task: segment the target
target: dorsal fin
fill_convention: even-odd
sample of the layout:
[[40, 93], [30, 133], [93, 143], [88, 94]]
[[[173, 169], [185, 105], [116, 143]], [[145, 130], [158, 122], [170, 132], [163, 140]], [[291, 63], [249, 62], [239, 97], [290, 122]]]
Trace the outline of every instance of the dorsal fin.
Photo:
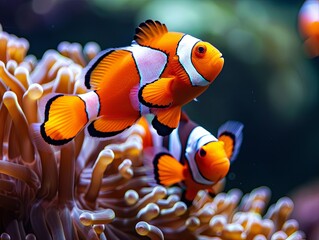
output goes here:
[[218, 139], [219, 141], [223, 141], [225, 145], [224, 146], [226, 153], [227, 157], [229, 158], [231, 162], [235, 160], [239, 152], [242, 143], [243, 137], [243, 130], [244, 126], [241, 122], [233, 121], [228, 121], [226, 122], [218, 128]]
[[108, 76], [114, 67], [121, 65], [121, 61], [125, 60], [125, 57], [131, 55], [131, 53], [125, 50], [117, 49], [109, 49], [104, 51], [92, 60], [87, 68], [85, 75], [85, 85], [88, 89], [95, 90], [99, 90], [101, 85], [102, 85], [104, 80], [108, 79]]
[[141, 23], [136, 29], [134, 39], [139, 45], [146, 46], [150, 46], [152, 41], [157, 38], [162, 36], [163, 35], [168, 32], [166, 25], [159, 22], [160, 21], [147, 20], [146, 21]]

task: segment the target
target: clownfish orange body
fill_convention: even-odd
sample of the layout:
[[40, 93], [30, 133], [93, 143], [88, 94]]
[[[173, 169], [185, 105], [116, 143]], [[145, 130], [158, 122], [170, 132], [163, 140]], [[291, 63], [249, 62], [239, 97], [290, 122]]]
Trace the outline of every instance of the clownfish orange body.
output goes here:
[[148, 20], [138, 26], [132, 45], [127, 47], [104, 50], [88, 65], [85, 75], [85, 85], [90, 91], [84, 94], [76, 95], [68, 95], [62, 94], [54, 96], [46, 103], [44, 121], [41, 126], [41, 136], [49, 143], [55, 145], [61, 145], [71, 141], [86, 125], [89, 135], [95, 137], [106, 138], [115, 136], [132, 126], [142, 115], [155, 114], [152, 124], [160, 135], [167, 135], [178, 126], [182, 106], [191, 101], [205, 91], [221, 71], [224, 61], [220, 52], [210, 44], [187, 34], [168, 31], [165, 25], [157, 21]]
[[206, 190], [210, 193], [215, 194], [213, 187], [227, 175], [231, 164], [236, 158], [242, 143], [243, 133], [243, 124], [236, 121], [228, 121], [219, 127], [217, 138], [202, 127], [192, 121], [183, 113], [178, 127], [169, 135], [164, 137], [158, 136], [148, 123], [145, 118], [141, 118], [138, 122], [145, 130], [145, 134], [143, 138], [143, 147], [145, 148], [144, 165], [149, 167], [148, 175], [152, 177], [157, 184], [168, 186], [175, 184], [181, 184], [184, 188], [184, 200], [188, 202], [192, 201], [199, 190]]

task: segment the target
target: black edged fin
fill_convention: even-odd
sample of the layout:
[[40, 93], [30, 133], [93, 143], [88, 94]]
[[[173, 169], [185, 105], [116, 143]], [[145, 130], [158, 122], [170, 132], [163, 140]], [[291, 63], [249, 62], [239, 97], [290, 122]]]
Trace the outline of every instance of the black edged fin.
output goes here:
[[138, 95], [139, 101], [144, 105], [151, 108], [165, 108], [169, 107], [172, 103], [173, 102], [173, 98], [171, 92], [171, 85], [174, 80], [174, 78], [161, 78], [145, 85], [139, 90]]
[[103, 117], [100, 117], [89, 124], [87, 129], [90, 136], [94, 137], [103, 138], [107, 138], [115, 136], [121, 133], [125, 130], [131, 127], [138, 119], [131, 119], [127, 118], [122, 120], [115, 120], [107, 119]]
[[45, 106], [44, 113], [44, 120], [40, 127], [40, 132], [43, 139], [48, 143], [56, 146], [63, 145], [71, 141], [85, 126], [88, 122], [88, 115], [87, 115], [85, 102], [79, 97], [75, 95], [70, 95], [56, 94], [47, 101]]
[[153, 40], [163, 35], [168, 32], [166, 25], [161, 23], [162, 22], [151, 20], [150, 19], [143, 22], [136, 28], [136, 29], [134, 37], [134, 41], [143, 46], [151, 46]]
[[231, 162], [235, 160], [239, 152], [243, 139], [243, 130], [244, 126], [241, 122], [233, 121], [228, 121], [219, 127], [218, 132], [218, 138], [219, 140], [224, 142], [225, 144], [225, 150]]
[[170, 134], [175, 128], [172, 128], [162, 123], [158, 120], [157, 116], [154, 116], [154, 117], [152, 121], [152, 125], [157, 132], [160, 136], [166, 136]]
[[56, 140], [52, 138], [51, 137], [46, 135], [45, 130], [44, 124], [41, 124], [40, 129], [41, 135], [44, 140], [48, 143], [55, 146], [60, 146], [65, 144], [73, 140], [75, 138], [70, 138], [66, 139]]
[[94, 121], [90, 123], [87, 128], [89, 135], [93, 137], [102, 138], [106, 138], [113, 137], [123, 132], [125, 129], [117, 131], [108, 132], [104, 132], [97, 130], [94, 126]]
[[153, 109], [152, 112], [155, 115], [152, 121], [152, 126], [156, 129], [158, 134], [162, 136], [166, 136], [170, 134], [173, 130], [177, 128], [179, 124], [181, 115], [181, 107], [179, 106], [173, 106], [175, 107], [171, 107], [163, 109]]
[[183, 165], [170, 154], [165, 152], [161, 152], [157, 154], [156, 154], [153, 161], [154, 175], [154, 177], [157, 183], [166, 186], [170, 186], [183, 180], [184, 180], [183, 173]]

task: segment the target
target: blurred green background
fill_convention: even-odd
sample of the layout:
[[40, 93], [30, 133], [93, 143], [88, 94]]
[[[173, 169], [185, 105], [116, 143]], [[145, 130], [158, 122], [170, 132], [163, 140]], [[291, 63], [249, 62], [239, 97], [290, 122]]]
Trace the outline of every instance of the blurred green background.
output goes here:
[[222, 123], [231, 119], [241, 121], [245, 124], [243, 145], [237, 161], [233, 164], [227, 179], [226, 189], [239, 188], [245, 192], [250, 192], [253, 188], [265, 185], [271, 188], [274, 200], [288, 194], [297, 187], [319, 178], [319, 110], [319, 59], [309, 59], [303, 50], [303, 40], [298, 31], [298, 12], [304, 0], [240, 0], [193, 1], [145, 0], [16, 0], [0, 0], [0, 22], [5, 31], [27, 39], [30, 43], [29, 54], [34, 54], [39, 59], [48, 48], [56, 49], [58, 44], [63, 41], [77, 42], [84, 44], [89, 41], [95, 41], [103, 48], [127, 46], [132, 40], [136, 26], [142, 21], [150, 18], [164, 22], [171, 31], [185, 32], [212, 43], [222, 52], [225, 59], [225, 65], [221, 74], [208, 90], [198, 98], [199, 102], [192, 102], [184, 108], [191, 118], [214, 134]]

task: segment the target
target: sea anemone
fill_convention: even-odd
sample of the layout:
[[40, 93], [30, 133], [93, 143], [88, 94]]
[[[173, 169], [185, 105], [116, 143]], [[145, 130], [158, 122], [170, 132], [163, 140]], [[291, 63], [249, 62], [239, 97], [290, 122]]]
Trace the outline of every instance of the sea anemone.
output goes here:
[[86, 91], [81, 84], [82, 71], [89, 61], [96, 56], [100, 49], [96, 43], [88, 43], [82, 48], [81, 44], [63, 42], [58, 46], [58, 50], [48, 50], [40, 60], [31, 55], [27, 55], [29, 44], [26, 39], [16, 37], [5, 32], [0, 32], [0, 94], [2, 100], [0, 106], [0, 219], [0, 239], [134, 239], [197, 239], [224, 240], [304, 239], [304, 233], [298, 229], [298, 221], [289, 218], [293, 208], [293, 202], [287, 197], [280, 199], [266, 211], [267, 205], [270, 198], [270, 190], [266, 187], [261, 187], [243, 196], [241, 190], [233, 189], [226, 193], [222, 192], [222, 183], [218, 183], [215, 188], [218, 193], [214, 198], [204, 191], [199, 191], [190, 207], [181, 201], [182, 189], [176, 186], [168, 188], [153, 185], [143, 165], [143, 129], [136, 125], [129, 130], [126, 135], [112, 140], [98, 141], [86, 136], [83, 131], [70, 143], [60, 148], [48, 146], [41, 140], [37, 128], [42, 119], [41, 99], [45, 99], [46, 95], [57, 92], [68, 93], [82, 93]]

